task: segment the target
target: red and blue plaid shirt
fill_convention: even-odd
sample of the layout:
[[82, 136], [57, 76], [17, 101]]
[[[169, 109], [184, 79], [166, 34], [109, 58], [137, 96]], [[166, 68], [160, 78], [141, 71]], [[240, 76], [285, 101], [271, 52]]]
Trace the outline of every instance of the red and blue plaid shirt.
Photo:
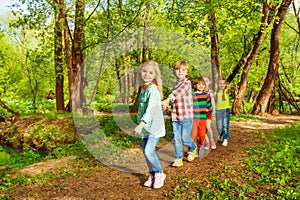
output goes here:
[[171, 120], [174, 121], [179, 121], [193, 118], [193, 103], [192, 90], [191, 83], [188, 79], [184, 79], [184, 80], [180, 82], [176, 81], [173, 87], [172, 92], [169, 96], [170, 101], [174, 103], [172, 105]]

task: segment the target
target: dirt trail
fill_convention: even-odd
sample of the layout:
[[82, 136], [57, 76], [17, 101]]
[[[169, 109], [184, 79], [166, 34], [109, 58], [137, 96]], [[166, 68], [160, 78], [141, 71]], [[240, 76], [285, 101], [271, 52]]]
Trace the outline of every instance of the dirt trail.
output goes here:
[[143, 187], [143, 183], [147, 178], [147, 174], [134, 174], [120, 171], [107, 167], [103, 167], [79, 174], [73, 177], [69, 177], [62, 179], [58, 179], [50, 181], [43, 181], [27, 186], [17, 188], [2, 192], [11, 196], [15, 199], [70, 199], [78, 200], [81, 199], [135, 199], [166, 199], [166, 191], [170, 191], [182, 182], [183, 178], [187, 178], [190, 180], [198, 180], [199, 183], [208, 178], [209, 174], [214, 174], [224, 169], [225, 164], [227, 167], [233, 166], [242, 161], [245, 157], [244, 148], [247, 146], [253, 146], [259, 142], [258, 132], [264, 130], [270, 130], [280, 126], [285, 126], [300, 120], [300, 115], [281, 115], [262, 118], [260, 122], [249, 122], [245, 121], [235, 122], [231, 122], [230, 127], [230, 139], [228, 147], [224, 147], [219, 144], [216, 150], [212, 150], [204, 159], [185, 162], [182, 167], [176, 168], [168, 166], [164, 167], [164, 171], [167, 176], [164, 187], [156, 190]]

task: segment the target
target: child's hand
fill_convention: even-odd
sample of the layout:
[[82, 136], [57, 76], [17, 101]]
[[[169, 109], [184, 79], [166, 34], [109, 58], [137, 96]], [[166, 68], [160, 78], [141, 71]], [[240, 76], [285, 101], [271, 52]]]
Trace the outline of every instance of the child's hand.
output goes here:
[[140, 134], [143, 128], [146, 124], [144, 121], [141, 121], [138, 126], [135, 127], [134, 132], [136, 134]]
[[136, 134], [140, 134], [143, 127], [139, 125], [135, 127], [134, 132]]
[[227, 83], [226, 85], [226, 89], [228, 89], [229, 91], [230, 87], [230, 83]]
[[167, 99], [163, 101], [162, 102], [162, 106], [163, 110], [166, 110], [167, 109], [169, 105], [169, 101]]

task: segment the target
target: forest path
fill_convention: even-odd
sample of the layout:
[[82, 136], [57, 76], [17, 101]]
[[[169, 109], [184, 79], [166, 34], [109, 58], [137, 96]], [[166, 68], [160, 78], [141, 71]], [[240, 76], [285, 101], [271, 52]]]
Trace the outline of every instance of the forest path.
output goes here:
[[[245, 153], [245, 147], [253, 146], [260, 143], [260, 131], [264, 131], [268, 132], [273, 129], [282, 126], [286, 126], [292, 123], [300, 120], [300, 115], [285, 115], [281, 114], [277, 116], [261, 117], [261, 121], [235, 121], [230, 123], [230, 139], [228, 147], [224, 147], [220, 144], [217, 145], [217, 149], [210, 152], [207, 156], [200, 160], [196, 159], [191, 162], [184, 162], [183, 166], [179, 168], [175, 168], [170, 166], [164, 166], [164, 171], [167, 176], [164, 187], [156, 190], [143, 187], [143, 183], [147, 179], [147, 175], [142, 173], [130, 173], [121, 171], [107, 167], [101, 167], [63, 178], [48, 181], [46, 180], [35, 183], [28, 186], [21, 186], [5, 191], [1, 193], [9, 195], [14, 199], [70, 199], [110, 199], [166, 199], [166, 192], [174, 189], [179, 184], [183, 182], [186, 178], [189, 180], [196, 180], [200, 183], [206, 180], [212, 175], [220, 173], [226, 168], [233, 168], [238, 171], [238, 164], [248, 156]], [[75, 158], [71, 157], [69, 162], [75, 162]], [[44, 166], [37, 164], [38, 168], [42, 168]]]

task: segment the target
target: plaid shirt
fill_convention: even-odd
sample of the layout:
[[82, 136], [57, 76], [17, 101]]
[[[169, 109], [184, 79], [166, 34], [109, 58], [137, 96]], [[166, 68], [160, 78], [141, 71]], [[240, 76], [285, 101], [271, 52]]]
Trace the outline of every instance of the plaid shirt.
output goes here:
[[193, 101], [191, 83], [188, 79], [184, 79], [184, 80], [180, 82], [176, 81], [173, 87], [172, 92], [169, 96], [170, 101], [174, 103], [172, 105], [171, 120], [174, 121], [179, 121], [193, 118]]

